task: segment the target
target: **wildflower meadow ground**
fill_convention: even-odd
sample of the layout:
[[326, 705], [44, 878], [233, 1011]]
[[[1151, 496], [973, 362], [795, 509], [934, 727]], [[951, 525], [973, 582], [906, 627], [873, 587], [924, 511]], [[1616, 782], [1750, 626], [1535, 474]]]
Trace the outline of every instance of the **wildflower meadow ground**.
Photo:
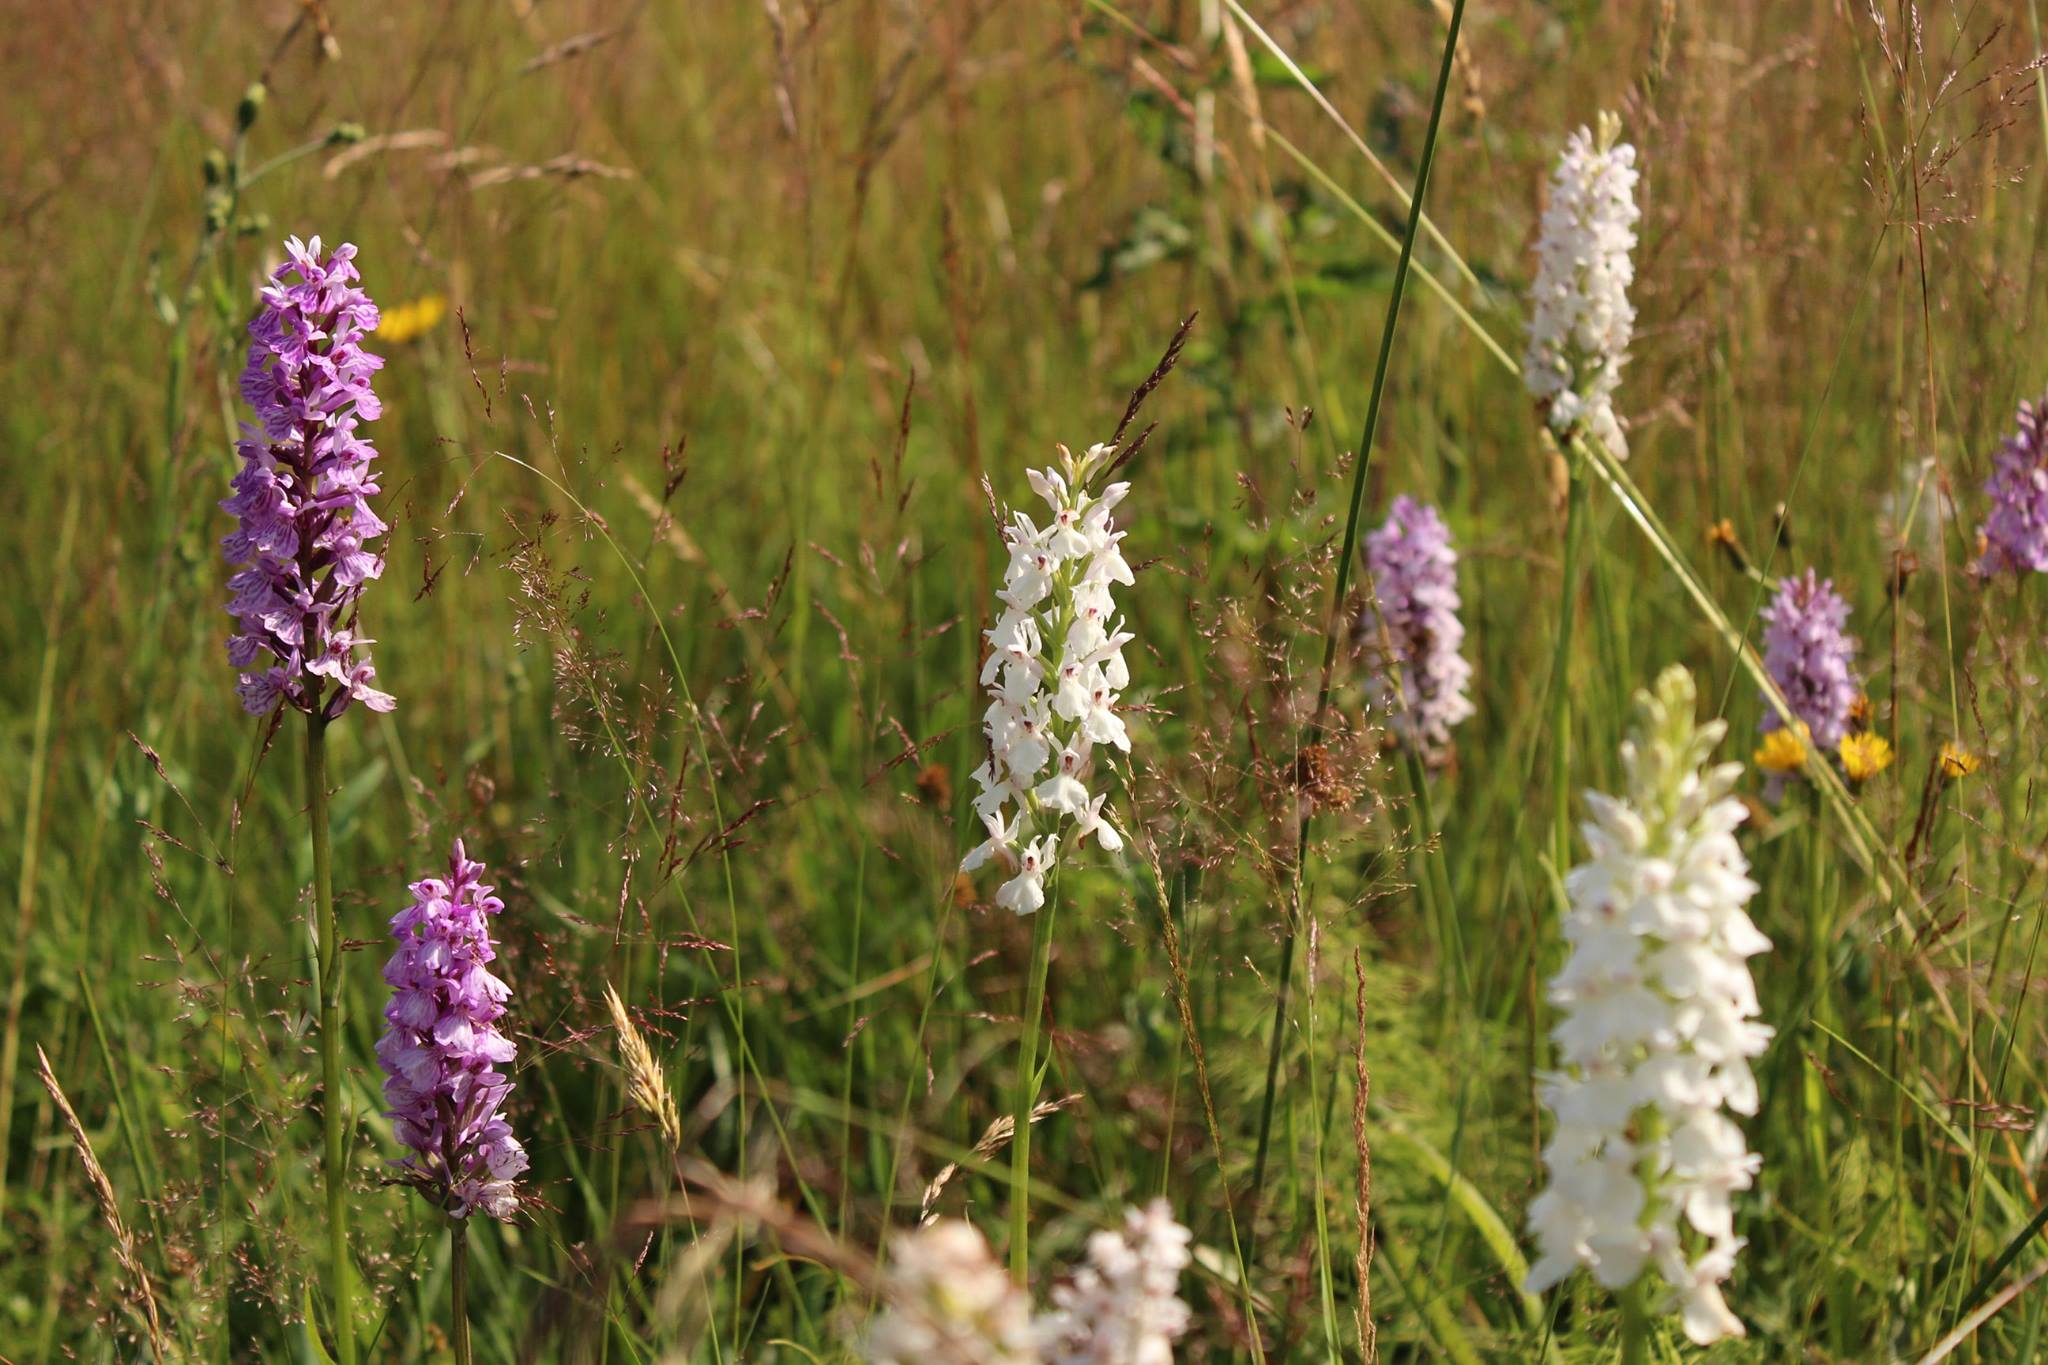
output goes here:
[[0, 916], [0, 1362], [868, 1362], [904, 1365], [1166, 1365], [1170, 1362], [2012, 1362], [2048, 1358], [2048, 815], [2040, 803], [2048, 642], [2048, 84], [2037, 0], [1939, 4], [850, 0], [116, 4], [18, 12], [0, 42], [3, 590], [0, 594]]

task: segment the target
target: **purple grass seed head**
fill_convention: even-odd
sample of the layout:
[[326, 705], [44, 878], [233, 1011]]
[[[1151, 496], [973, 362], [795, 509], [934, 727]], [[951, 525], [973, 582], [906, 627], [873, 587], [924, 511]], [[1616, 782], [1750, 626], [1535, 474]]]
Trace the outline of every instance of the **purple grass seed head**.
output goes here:
[[263, 290], [239, 387], [255, 416], [236, 445], [242, 464], [221, 507], [237, 518], [238, 527], [221, 541], [227, 561], [239, 567], [228, 581], [236, 627], [227, 647], [229, 662], [240, 671], [239, 695], [250, 714], [267, 714], [281, 699], [297, 709], [333, 718], [356, 700], [377, 711], [393, 710], [395, 699], [372, 686], [376, 674], [356, 622], [364, 585], [383, 574], [384, 559], [369, 546], [388, 529], [369, 502], [380, 491], [371, 468], [378, 452], [358, 431], [382, 412], [370, 379], [384, 362], [361, 348], [361, 338], [379, 324], [378, 309], [356, 284], [355, 246], [342, 243], [322, 262], [317, 238], [286, 241], [287, 259]]
[[1985, 488], [1992, 509], [1980, 532], [1985, 548], [1976, 568], [1981, 575], [2048, 571], [2048, 466], [2048, 395], [2038, 403], [2020, 403], [2014, 431], [2003, 441]]
[[[1845, 630], [1850, 606], [1834, 589], [1831, 580], [1819, 580], [1811, 568], [1802, 575], [1782, 579], [1777, 595], [1763, 613], [1765, 624], [1765, 666], [1798, 720], [1808, 727], [1813, 742], [1826, 752], [1833, 752], [1850, 729], [1852, 712], [1862, 688], [1853, 664], [1859, 643]], [[1767, 708], [1760, 728], [1768, 733], [1784, 724], [1775, 709]]]
[[383, 973], [393, 992], [385, 1013], [388, 1026], [376, 1049], [387, 1078], [384, 1093], [395, 1134], [410, 1153], [400, 1162], [406, 1180], [455, 1217], [479, 1211], [508, 1220], [518, 1205], [514, 1179], [527, 1168], [527, 1155], [501, 1112], [513, 1082], [497, 1069], [514, 1061], [515, 1045], [496, 1027], [511, 992], [487, 967], [495, 958], [488, 920], [504, 906], [480, 880], [484, 866], [467, 858], [461, 840], [455, 841], [447, 878], [426, 878], [410, 886], [414, 901], [389, 921], [398, 946]]
[[1394, 499], [1386, 523], [1366, 536], [1365, 556], [1376, 607], [1368, 604], [1354, 627], [1367, 661], [1366, 687], [1369, 704], [1385, 713], [1396, 736], [1428, 757], [1437, 755], [1449, 745], [1451, 728], [1474, 713], [1467, 691], [1472, 669], [1461, 653], [1464, 629], [1458, 615], [1461, 605], [1457, 582], [1457, 556], [1442, 518], [1434, 508], [1403, 495]]

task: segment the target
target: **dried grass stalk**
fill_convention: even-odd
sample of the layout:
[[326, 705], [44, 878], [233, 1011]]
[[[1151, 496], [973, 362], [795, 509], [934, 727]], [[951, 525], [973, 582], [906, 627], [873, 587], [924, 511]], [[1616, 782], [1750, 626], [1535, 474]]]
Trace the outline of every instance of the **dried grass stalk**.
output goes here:
[[36, 1046], [38, 1076], [60, 1114], [68, 1130], [101, 1213], [112, 1234], [117, 1260], [130, 1277], [133, 1296], [145, 1321], [151, 1356], [157, 1363], [166, 1359], [166, 1344], [153, 1287], [139, 1256], [136, 1240], [123, 1219], [112, 1184], [95, 1153], [91, 1141], [53, 1071], [42, 1047]]

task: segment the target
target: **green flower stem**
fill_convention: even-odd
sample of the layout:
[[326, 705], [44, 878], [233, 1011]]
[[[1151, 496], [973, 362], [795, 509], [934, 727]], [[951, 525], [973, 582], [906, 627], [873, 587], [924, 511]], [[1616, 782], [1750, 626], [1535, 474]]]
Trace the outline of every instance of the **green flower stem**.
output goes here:
[[318, 714], [307, 715], [305, 778], [313, 858], [316, 917], [320, 1047], [323, 1073], [324, 1181], [327, 1207], [330, 1271], [329, 1289], [336, 1356], [339, 1365], [356, 1365], [351, 1278], [346, 1223], [348, 1212], [341, 1056], [341, 946], [332, 894], [330, 826], [326, 770], [326, 719]]
[[1646, 1304], [1648, 1291], [1647, 1272], [1621, 1293], [1620, 1300], [1622, 1316], [1621, 1365], [1648, 1365], [1649, 1358], [1650, 1319]]
[[1057, 882], [1055, 873], [1054, 891], [1035, 916], [1033, 946], [1018, 1058], [1011, 1153], [1010, 1228], [1009, 1255], [1012, 1279], [1021, 1286], [1029, 1283], [1029, 1159], [1032, 1130], [1032, 1112], [1036, 1108], [1039, 1084], [1038, 1044], [1048, 975], [1054, 912], [1057, 901]]
[[1551, 735], [1552, 857], [1560, 872], [1571, 864], [1570, 782], [1571, 778], [1571, 695], [1568, 674], [1587, 516], [1587, 487], [1578, 454], [1567, 445], [1562, 455], [1569, 469], [1563, 572], [1560, 594], [1558, 631], [1551, 675]]
[[450, 1220], [451, 1243], [451, 1348], [456, 1365], [472, 1365], [472, 1354], [467, 1306], [468, 1254], [466, 1218], [455, 1217]]

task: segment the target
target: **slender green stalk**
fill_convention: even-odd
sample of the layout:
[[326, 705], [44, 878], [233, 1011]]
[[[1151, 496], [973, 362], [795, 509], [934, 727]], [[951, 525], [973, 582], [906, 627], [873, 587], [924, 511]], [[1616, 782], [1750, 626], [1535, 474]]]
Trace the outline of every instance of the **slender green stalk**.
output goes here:
[[1648, 1365], [1650, 1358], [1649, 1346], [1650, 1324], [1645, 1302], [1646, 1292], [1645, 1276], [1640, 1278], [1621, 1293], [1620, 1300], [1622, 1316], [1621, 1365]]
[[[1831, 920], [1825, 898], [1826, 868], [1830, 853], [1825, 830], [1825, 804], [1819, 789], [1809, 786], [1810, 812], [1807, 860], [1808, 884], [1805, 891], [1808, 940], [1806, 995], [1811, 1019], [1833, 1025], [1825, 1005]], [[1803, 1067], [1802, 1095], [1807, 1141], [1817, 1188], [1826, 1192], [1830, 1168], [1826, 1139], [1823, 1088], [1818, 1069], [1810, 1065]], [[1824, 1228], [1831, 1220], [1830, 1206], [1824, 1202], [1820, 1212]]]
[[[1827, 833], [1827, 806], [1820, 789], [1809, 784], [1810, 805], [1807, 905], [1809, 939], [1807, 995], [1811, 1019], [1830, 1025], [1837, 1023], [1828, 1004], [1833, 916], [1827, 896], [1827, 865], [1831, 855]], [[1827, 1095], [1820, 1067], [1808, 1061], [1803, 1067], [1802, 1100], [1815, 1189], [1820, 1200], [1816, 1222], [1828, 1246], [1838, 1245], [1835, 1188], [1827, 1132]], [[1833, 1353], [1840, 1357], [1853, 1339], [1849, 1329], [1856, 1307], [1847, 1276], [1831, 1277], [1826, 1288], [1828, 1337]], [[1816, 1056], [1825, 1052], [1825, 1036], [1814, 1041]]]
[[22, 826], [21, 859], [17, 893], [16, 955], [6, 999], [4, 1029], [0, 1029], [0, 1214], [5, 1212], [15, 1078], [19, 1054], [20, 1026], [26, 996], [28, 963], [32, 955], [22, 949], [31, 941], [41, 848], [42, 809], [46, 785], [60, 625], [80, 498], [74, 489], [68, 499], [60, 531], [50, 600], [46, 617], [46, 633], [33, 722], [29, 773]]
[[[1395, 270], [1363, 428], [1355, 458], [1346, 522], [1326, 625], [1317, 704], [1304, 738], [1304, 749], [1319, 745], [1324, 732], [1343, 608], [1350, 583], [1367, 474], [1370, 467], [1400, 311], [1410, 270], [1415, 241], [1423, 221], [1423, 206], [1462, 23], [1464, 0], [1454, 0], [1439, 74], [1409, 205], [1409, 213]], [[1252, 1185], [1255, 1192], [1263, 1188], [1278, 1070], [1277, 1061], [1287, 1005], [1300, 916], [1290, 915], [1282, 945], [1280, 987], [1276, 990], [1267, 1076], [1261, 1103], [1258, 1140]], [[1297, 858], [1307, 847], [1312, 811], [1301, 819]]]
[[1571, 864], [1570, 776], [1571, 770], [1571, 694], [1568, 677], [1570, 653], [1575, 626], [1578, 582], [1585, 536], [1587, 486], [1578, 455], [1568, 446], [1562, 455], [1569, 469], [1563, 571], [1559, 604], [1559, 621], [1551, 677], [1551, 779], [1553, 810], [1552, 853], [1554, 865], [1561, 870]]
[[341, 1057], [341, 946], [332, 894], [330, 827], [326, 766], [326, 719], [318, 714], [307, 715], [305, 774], [308, 814], [312, 844], [317, 932], [317, 960], [323, 1090], [324, 1162], [330, 1265], [330, 1298], [338, 1365], [356, 1365], [349, 1252], [346, 1223], [348, 1213]]
[[1428, 778], [1422, 756], [1411, 746], [1404, 746], [1404, 765], [1415, 810], [1414, 826], [1416, 846], [1414, 876], [1418, 888], [1427, 888], [1422, 898], [1426, 908], [1433, 911], [1438, 952], [1444, 960], [1442, 1003], [1447, 1015], [1454, 999], [1460, 1008], [1472, 999], [1470, 974], [1448, 870], [1445, 866]]
[[473, 1365], [467, 1305], [468, 1257], [467, 1232], [467, 1218], [455, 1217], [450, 1220], [451, 1246], [451, 1348], [456, 1365]]
[[1010, 1230], [1009, 1255], [1012, 1278], [1020, 1285], [1029, 1284], [1029, 1159], [1032, 1130], [1032, 1112], [1036, 1108], [1039, 1083], [1038, 1045], [1048, 972], [1054, 912], [1057, 901], [1057, 879], [1052, 893], [1035, 918], [1032, 954], [1019, 1050], [1011, 1150]]
[[1295, 958], [1297, 924], [1290, 906], [1287, 929], [1282, 943], [1282, 954], [1276, 986], [1275, 1010], [1271, 1028], [1262, 1104], [1255, 1152], [1253, 1190], [1255, 1199], [1263, 1189], [1269, 1147], [1271, 1110], [1276, 1092], [1278, 1069], [1282, 1046], [1286, 1004], [1290, 993]]

